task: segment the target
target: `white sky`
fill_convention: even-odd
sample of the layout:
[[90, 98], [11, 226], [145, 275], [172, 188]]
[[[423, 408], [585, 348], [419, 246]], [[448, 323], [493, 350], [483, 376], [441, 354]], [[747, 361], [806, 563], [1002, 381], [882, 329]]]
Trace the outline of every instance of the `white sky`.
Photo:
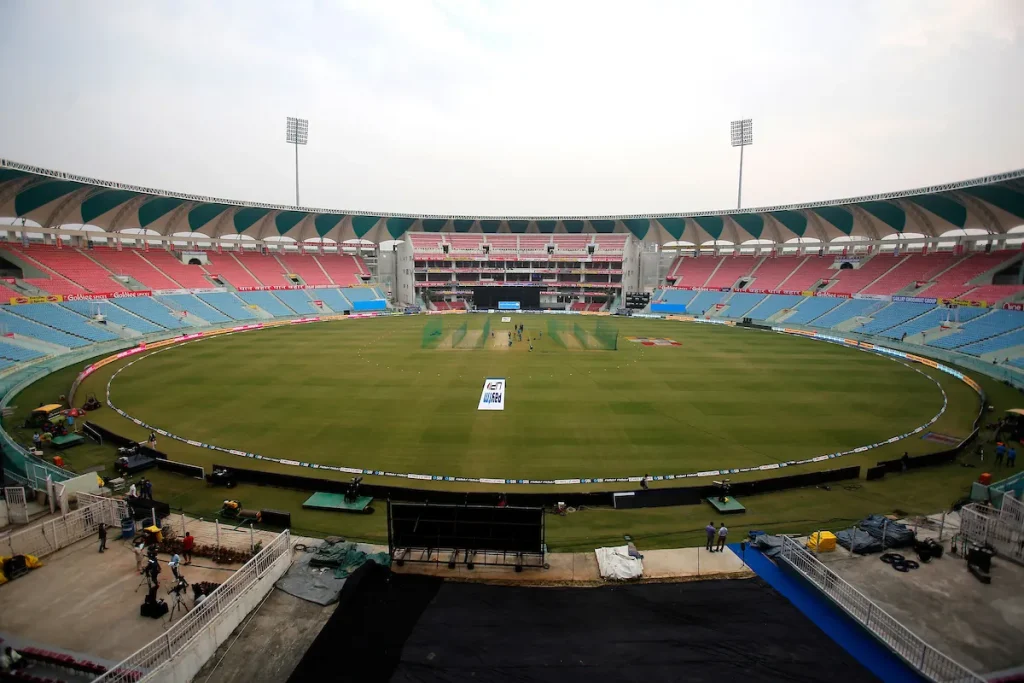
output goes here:
[[730, 119], [753, 117], [756, 143], [745, 154], [744, 207], [816, 200], [922, 186], [1024, 167], [1024, 0], [951, 0], [680, 2], [382, 0], [190, 2], [0, 0], [0, 90], [0, 157], [105, 179], [229, 198], [291, 204], [294, 200], [293, 149], [284, 142], [284, 118], [290, 114], [310, 119], [310, 145], [299, 150], [304, 207], [499, 215], [592, 214], [718, 209], [735, 206], [738, 151], [729, 146]]

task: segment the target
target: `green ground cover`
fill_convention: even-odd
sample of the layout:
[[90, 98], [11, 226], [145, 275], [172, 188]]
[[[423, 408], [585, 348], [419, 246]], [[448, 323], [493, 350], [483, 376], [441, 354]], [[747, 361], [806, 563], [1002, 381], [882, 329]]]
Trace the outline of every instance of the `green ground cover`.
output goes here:
[[[176, 348], [143, 359], [120, 374], [111, 385], [115, 404], [141, 419], [192, 439], [272, 456], [320, 463], [412, 472], [500, 478], [568, 478], [680, 473], [798, 459], [879, 441], [928, 421], [942, 406], [942, 395], [934, 382], [894, 361], [838, 346], [762, 332], [653, 320], [619, 320], [618, 351], [583, 351], [579, 333], [553, 339], [540, 316], [513, 316], [513, 323], [501, 323], [499, 316], [448, 316], [437, 347], [423, 349], [424, 317], [326, 323], [226, 336]], [[979, 470], [948, 465], [826, 491], [813, 488], [745, 498], [749, 512], [733, 526], [799, 531], [843, 523], [871, 512], [935, 512], [963, 493]], [[631, 534], [648, 548], [696, 543], [711, 510], [704, 505], [631, 511], [584, 510], [565, 517], [549, 516], [549, 543], [554, 550], [590, 548]], [[230, 493], [249, 507], [290, 509], [296, 532], [340, 534], [372, 541], [385, 538], [384, 515], [360, 516], [301, 509], [306, 492], [243, 485]], [[183, 477], [159, 472], [152, 475], [158, 497], [195, 515], [211, 517], [228, 492]], [[978, 407], [975, 395], [966, 385], [938, 371], [921, 368], [945, 388], [950, 406], [932, 430], [961, 437], [969, 432]], [[878, 460], [942, 450], [942, 445], [914, 438], [868, 452], [814, 465], [769, 472], [789, 474], [814, 468], [873, 464]], [[79, 368], [60, 371], [27, 388], [17, 399], [16, 422], [33, 406], [66, 392]], [[209, 467], [214, 461], [231, 464], [234, 457], [163, 439], [159, 446], [174, 459]], [[504, 377], [509, 381], [506, 411], [476, 411], [485, 377]], [[65, 452], [70, 467], [112, 466], [111, 448], [90, 445]], [[144, 438], [143, 430], [105, 407], [89, 418], [130, 438]], [[90, 391], [103, 397], [109, 377], [127, 361], [105, 367], [85, 381], [78, 402]], [[1018, 403], [1016, 391], [979, 377], [998, 409]], [[627, 341], [628, 336], [670, 337], [682, 346], [648, 347]], [[506, 330], [519, 321], [526, 323], [526, 338], [508, 348]], [[464, 322], [469, 324], [456, 349], [445, 339]], [[312, 472], [263, 462], [262, 467], [300, 474]], [[451, 488], [482, 487], [468, 484], [410, 482]], [[481, 339], [486, 321], [496, 337]], [[581, 319], [582, 327], [597, 325], [595, 319]]]

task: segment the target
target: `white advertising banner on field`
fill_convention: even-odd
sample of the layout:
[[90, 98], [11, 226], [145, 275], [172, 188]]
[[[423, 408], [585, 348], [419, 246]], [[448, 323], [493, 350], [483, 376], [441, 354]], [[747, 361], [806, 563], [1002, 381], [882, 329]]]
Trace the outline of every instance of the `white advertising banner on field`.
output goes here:
[[505, 378], [487, 378], [485, 380], [482, 392], [478, 406], [478, 410], [504, 410], [505, 386]]

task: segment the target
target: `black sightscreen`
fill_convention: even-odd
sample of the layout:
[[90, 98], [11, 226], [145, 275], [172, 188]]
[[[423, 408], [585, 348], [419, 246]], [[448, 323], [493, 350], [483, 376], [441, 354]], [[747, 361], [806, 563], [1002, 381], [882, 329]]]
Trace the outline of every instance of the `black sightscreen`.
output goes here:
[[498, 302], [503, 301], [519, 301], [521, 309], [540, 309], [540, 287], [473, 287], [473, 303], [476, 308], [491, 309], [499, 309]]
[[543, 549], [543, 508], [436, 505], [390, 502], [390, 541], [392, 549], [417, 548], [528, 553], [541, 553]]

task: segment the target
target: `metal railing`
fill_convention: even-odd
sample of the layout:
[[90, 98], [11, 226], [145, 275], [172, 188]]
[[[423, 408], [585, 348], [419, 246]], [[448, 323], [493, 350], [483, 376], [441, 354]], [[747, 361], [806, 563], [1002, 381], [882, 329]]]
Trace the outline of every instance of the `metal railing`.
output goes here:
[[961, 521], [960, 534], [969, 542], [983, 546], [989, 545], [997, 552], [998, 556], [1024, 564], [1024, 505], [1007, 493], [1003, 498], [1002, 507], [998, 510], [983, 504], [970, 504], [963, 507], [960, 512]]
[[146, 680], [160, 667], [173, 662], [174, 658], [189, 646], [194, 639], [209, 628], [234, 602], [248, 591], [278, 563], [283, 561], [287, 567], [291, 560], [291, 547], [290, 532], [286, 529], [201, 602], [164, 633], [112, 668], [105, 674], [94, 680], [94, 683], [136, 683]]
[[47, 521], [32, 527], [0, 536], [0, 554], [11, 556], [16, 555], [31, 555], [37, 557], [43, 557], [92, 535], [96, 534], [100, 523], [104, 523], [114, 531], [119, 531], [121, 521], [128, 513], [126, 504], [119, 500], [90, 496], [88, 504], [81, 505], [84, 501], [80, 498], [80, 507], [64, 516]]
[[817, 559], [797, 541], [784, 536], [780, 557], [801, 575], [908, 664], [930, 680], [939, 683], [983, 683], [984, 679], [967, 669], [925, 642], [907, 628]]

